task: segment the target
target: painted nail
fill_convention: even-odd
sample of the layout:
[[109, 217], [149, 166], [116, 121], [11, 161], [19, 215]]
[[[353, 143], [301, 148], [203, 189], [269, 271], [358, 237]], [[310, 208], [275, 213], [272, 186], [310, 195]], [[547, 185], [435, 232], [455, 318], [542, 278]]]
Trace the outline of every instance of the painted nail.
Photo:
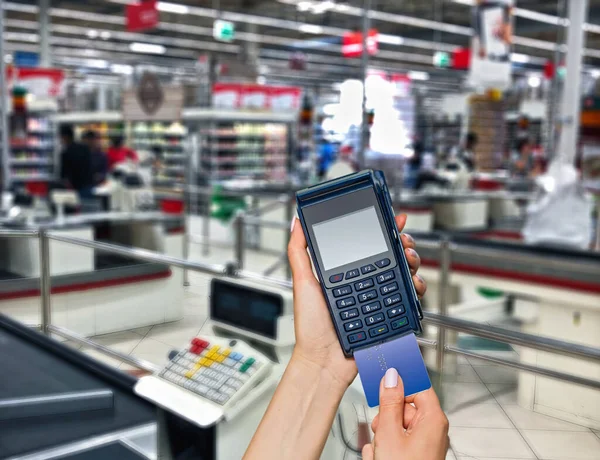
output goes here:
[[406, 250], [406, 251], [410, 257], [417, 258], [418, 256], [417, 252], [414, 249], [410, 248]]
[[398, 373], [396, 369], [394, 368], [390, 368], [386, 371], [384, 379], [384, 387], [387, 388], [393, 388], [397, 387], [398, 383]]
[[414, 243], [414, 239], [411, 235], [407, 233], [403, 233], [404, 237], [411, 243]]
[[418, 274], [414, 275], [417, 277], [421, 284], [425, 284], [425, 282], [422, 276]]
[[290, 232], [293, 232], [296, 222], [297, 218], [294, 216], [291, 223]]

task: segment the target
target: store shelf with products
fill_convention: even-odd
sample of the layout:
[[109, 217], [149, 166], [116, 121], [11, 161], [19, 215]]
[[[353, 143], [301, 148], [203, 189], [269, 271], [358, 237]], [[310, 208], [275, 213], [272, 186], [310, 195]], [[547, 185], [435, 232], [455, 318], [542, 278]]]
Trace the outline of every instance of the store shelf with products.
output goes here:
[[15, 183], [22, 183], [32, 181], [50, 181], [54, 179], [56, 174], [56, 165], [55, 153], [57, 148], [56, 141], [56, 132], [54, 123], [51, 118], [51, 113], [43, 111], [41, 112], [29, 111], [26, 118], [25, 131], [21, 128], [18, 133], [13, 129], [11, 133], [9, 162], [10, 168], [10, 182]]
[[296, 120], [292, 114], [239, 112], [216, 110], [196, 110], [188, 114], [184, 113], [184, 117], [189, 124], [197, 124], [200, 137], [199, 150], [200, 154], [199, 165], [213, 183], [236, 178], [245, 178], [274, 181], [285, 181], [288, 176], [290, 162], [292, 127]]
[[186, 159], [186, 146], [185, 142], [188, 132], [187, 128], [179, 122], [135, 122], [130, 124], [130, 130], [128, 138], [129, 144], [137, 153], [142, 163], [149, 163], [159, 151], [162, 160], [160, 168], [154, 170], [153, 179], [153, 184], [158, 186], [181, 185], [185, 182]]

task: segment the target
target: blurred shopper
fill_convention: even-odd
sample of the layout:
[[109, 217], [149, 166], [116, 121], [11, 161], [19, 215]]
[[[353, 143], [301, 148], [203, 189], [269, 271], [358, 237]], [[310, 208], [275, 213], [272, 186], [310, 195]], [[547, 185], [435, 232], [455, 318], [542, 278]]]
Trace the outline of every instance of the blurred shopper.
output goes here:
[[135, 151], [129, 148], [124, 145], [124, 138], [121, 136], [116, 136], [111, 141], [111, 146], [108, 151], [108, 164], [109, 170], [113, 170], [118, 164], [124, 163], [128, 161], [138, 162], [138, 156]]
[[459, 159], [463, 162], [466, 167], [468, 171], [475, 171], [475, 150], [478, 143], [478, 138], [477, 134], [473, 132], [469, 132], [466, 137], [464, 145], [462, 149], [459, 154]]
[[63, 149], [61, 153], [61, 178], [65, 185], [76, 190], [81, 198], [91, 198], [94, 185], [92, 162], [92, 156], [90, 150], [86, 145], [75, 142], [73, 126], [65, 125], [60, 128], [60, 138]]
[[509, 164], [509, 171], [513, 177], [524, 178], [530, 177], [534, 173], [535, 162], [533, 154], [533, 147], [528, 139], [521, 139], [517, 142], [516, 149], [512, 155]]
[[102, 151], [102, 145], [101, 147], [100, 137], [96, 131], [92, 130], [88, 130], [83, 134], [82, 139], [89, 149], [91, 154], [93, 178], [94, 186], [100, 185], [102, 183], [106, 180], [108, 172], [108, 159], [106, 153]]

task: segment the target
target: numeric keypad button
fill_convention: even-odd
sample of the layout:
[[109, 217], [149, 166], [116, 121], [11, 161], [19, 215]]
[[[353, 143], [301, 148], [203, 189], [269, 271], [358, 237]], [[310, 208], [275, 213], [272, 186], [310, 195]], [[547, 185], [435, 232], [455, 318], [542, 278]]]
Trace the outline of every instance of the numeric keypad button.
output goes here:
[[390, 271], [377, 275], [376, 279], [379, 284], [385, 283], [395, 278], [395, 275], [393, 271]]
[[394, 282], [380, 288], [380, 291], [382, 295], [386, 295], [396, 291], [398, 290], [398, 284], [395, 282]]
[[374, 282], [372, 278], [370, 278], [355, 283], [354, 286], [356, 291], [362, 291], [366, 289], [370, 288], [374, 286]]
[[339, 314], [342, 320], [347, 320], [355, 318], [359, 316], [359, 310], [355, 308], [356, 309], [345, 310], [347, 311], [343, 311]]
[[384, 299], [384, 305], [388, 307], [396, 304], [401, 302], [402, 298], [400, 294], [401, 293], [398, 293]]
[[378, 295], [376, 291], [375, 290], [371, 290], [363, 293], [358, 294], [358, 298], [361, 303], [376, 299]]
[[350, 306], [355, 305], [356, 301], [355, 301], [354, 297], [347, 297], [349, 298], [342, 299], [337, 301], [337, 304], [338, 308], [345, 308]]
[[352, 289], [350, 285], [347, 285], [342, 287], [333, 289], [333, 296], [335, 297], [339, 297], [351, 294], [352, 293]]
[[365, 323], [368, 325], [372, 325], [376, 324], [385, 320], [384, 314], [382, 313], [378, 313], [376, 314], [365, 318]]
[[361, 307], [362, 311], [364, 314], [368, 314], [372, 312], [374, 312], [381, 309], [381, 305], [379, 301], [375, 301]]

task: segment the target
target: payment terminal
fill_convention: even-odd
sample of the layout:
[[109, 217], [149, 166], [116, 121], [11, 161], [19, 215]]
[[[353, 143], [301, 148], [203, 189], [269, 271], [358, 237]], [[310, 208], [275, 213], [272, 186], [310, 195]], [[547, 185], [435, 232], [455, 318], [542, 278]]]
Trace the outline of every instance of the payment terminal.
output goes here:
[[383, 173], [379, 171], [366, 170], [301, 190], [297, 194], [298, 215], [308, 244], [308, 248], [328, 306], [342, 348], [346, 356], [353, 356], [355, 351], [413, 332], [418, 335], [422, 332], [420, 321], [422, 312], [396, 224], [390, 196]]

